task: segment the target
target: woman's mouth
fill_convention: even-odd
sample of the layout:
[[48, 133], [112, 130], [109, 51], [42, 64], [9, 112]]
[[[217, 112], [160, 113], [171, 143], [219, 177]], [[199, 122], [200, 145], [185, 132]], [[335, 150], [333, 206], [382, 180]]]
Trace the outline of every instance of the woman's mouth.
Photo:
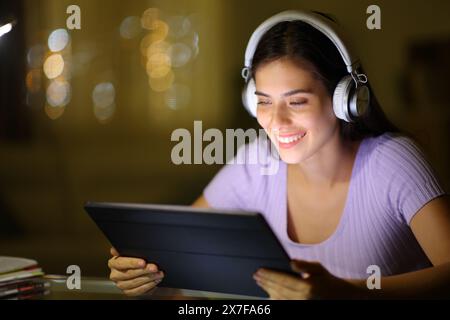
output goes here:
[[306, 132], [301, 132], [297, 133], [288, 135], [284, 134], [280, 135], [276, 135], [276, 138], [280, 148], [287, 149], [291, 148], [298, 144], [306, 135]]

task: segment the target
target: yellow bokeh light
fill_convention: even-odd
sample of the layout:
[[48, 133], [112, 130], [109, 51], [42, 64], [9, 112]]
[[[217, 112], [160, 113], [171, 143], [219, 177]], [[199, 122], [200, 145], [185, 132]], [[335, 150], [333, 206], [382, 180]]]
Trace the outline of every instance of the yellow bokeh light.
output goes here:
[[163, 53], [156, 53], [149, 57], [146, 67], [147, 73], [148, 75], [153, 78], [160, 78], [164, 77], [170, 72], [171, 68], [171, 62], [170, 58], [167, 54]]
[[150, 57], [155, 54], [160, 53], [166, 53], [166, 55], [169, 51], [170, 45], [171, 44], [165, 41], [156, 41], [149, 46], [147, 50], [147, 57]]
[[152, 33], [153, 38], [153, 42], [165, 40], [169, 32], [169, 27], [167, 23], [161, 20], [158, 20], [154, 22], [155, 27]]
[[61, 55], [59, 54], [52, 54], [45, 61], [43, 69], [46, 76], [50, 79], [54, 79], [61, 75], [64, 69], [64, 61]]
[[153, 30], [155, 27], [155, 23], [159, 18], [159, 10], [156, 8], [147, 8], [149, 9], [145, 10], [141, 18], [141, 24], [142, 28], [149, 30]]
[[169, 29], [168, 25], [164, 22], [160, 20], [159, 20], [155, 22], [156, 26], [154, 30], [148, 34], [142, 39], [140, 44], [141, 54], [143, 55], [147, 55], [147, 52], [150, 46], [155, 43], [161, 41], [165, 40], [168, 34], [169, 30]]
[[150, 71], [149, 76], [152, 78], [162, 78], [166, 76], [170, 71], [171, 73], [171, 67], [167, 65], [160, 65], [158, 66], [157, 66]]
[[148, 48], [152, 45], [153, 41], [152, 40], [151, 34], [147, 34], [141, 41], [140, 45], [141, 53], [144, 57], [145, 55], [146, 57]]
[[169, 89], [172, 85], [175, 79], [175, 75], [171, 69], [164, 77], [158, 78], [150, 78], [149, 81], [150, 86], [153, 91], [158, 92], [163, 92]]

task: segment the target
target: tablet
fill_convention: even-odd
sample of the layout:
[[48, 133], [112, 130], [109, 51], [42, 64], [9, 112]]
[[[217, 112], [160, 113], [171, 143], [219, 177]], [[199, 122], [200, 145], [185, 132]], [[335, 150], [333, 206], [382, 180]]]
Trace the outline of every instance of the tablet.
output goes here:
[[149, 205], [110, 203], [96, 203], [90, 202], [85, 205], [85, 209], [110, 242], [122, 256], [143, 258], [150, 263], [155, 263], [166, 274], [160, 286], [165, 287], [242, 295], [256, 297], [267, 297], [267, 293], [258, 286], [253, 278], [253, 274], [261, 267], [292, 273], [289, 266], [290, 258], [261, 214], [254, 212], [241, 212], [210, 209], [200, 209], [184, 206]]

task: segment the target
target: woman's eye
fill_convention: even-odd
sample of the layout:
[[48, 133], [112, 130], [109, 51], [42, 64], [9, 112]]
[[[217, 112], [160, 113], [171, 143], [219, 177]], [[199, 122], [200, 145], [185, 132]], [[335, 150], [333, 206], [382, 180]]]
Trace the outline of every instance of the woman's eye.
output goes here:
[[269, 105], [270, 103], [270, 101], [258, 101], [258, 103], [256, 104], [261, 105]]
[[290, 105], [297, 106], [301, 106], [307, 103], [305, 102], [307, 101], [294, 101], [290, 102]]

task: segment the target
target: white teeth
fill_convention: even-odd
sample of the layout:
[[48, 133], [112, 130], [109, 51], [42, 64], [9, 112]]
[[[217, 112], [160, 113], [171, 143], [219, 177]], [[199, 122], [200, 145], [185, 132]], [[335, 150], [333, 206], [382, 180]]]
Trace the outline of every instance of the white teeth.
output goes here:
[[307, 134], [305, 132], [304, 134], [295, 136], [287, 137], [277, 137], [279, 141], [279, 142], [287, 144], [287, 143], [291, 143], [296, 141], [302, 138]]

